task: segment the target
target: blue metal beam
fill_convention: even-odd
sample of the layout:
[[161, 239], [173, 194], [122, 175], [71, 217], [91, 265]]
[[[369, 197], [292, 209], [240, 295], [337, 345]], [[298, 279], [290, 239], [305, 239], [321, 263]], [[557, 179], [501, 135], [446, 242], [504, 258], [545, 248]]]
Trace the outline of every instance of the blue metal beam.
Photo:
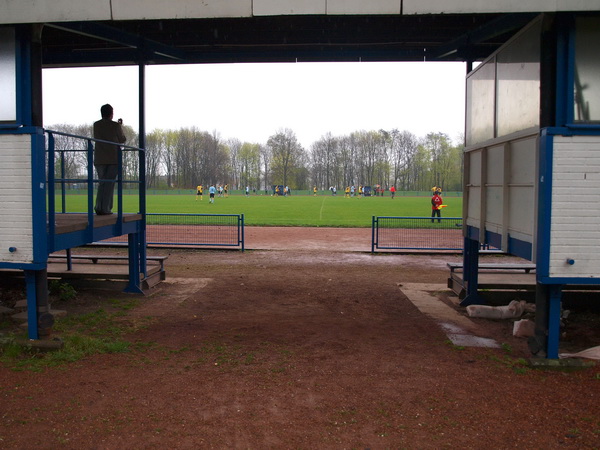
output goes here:
[[138, 57], [143, 61], [150, 60], [155, 56], [172, 60], [171, 62], [185, 60], [185, 52], [170, 46], [144, 38], [138, 35], [126, 32], [110, 26], [94, 22], [72, 22], [68, 23], [52, 23], [46, 24], [46, 26], [98, 39], [103, 41], [110, 42], [127, 47], [133, 48], [138, 50]]
[[446, 44], [440, 46], [430, 55], [430, 59], [444, 59], [454, 54], [458, 54], [461, 52], [468, 51], [469, 46], [483, 43], [498, 36], [517, 31], [535, 18], [537, 14], [509, 14], [493, 19], [488, 23], [469, 32]]

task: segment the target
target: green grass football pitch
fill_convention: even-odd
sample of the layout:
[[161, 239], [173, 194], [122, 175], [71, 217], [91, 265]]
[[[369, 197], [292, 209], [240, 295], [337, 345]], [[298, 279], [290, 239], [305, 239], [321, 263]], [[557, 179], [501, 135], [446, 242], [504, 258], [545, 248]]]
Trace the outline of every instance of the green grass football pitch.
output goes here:
[[[195, 194], [187, 195], [150, 195], [146, 197], [147, 213], [201, 214], [244, 214], [245, 224], [249, 226], [306, 226], [329, 227], [370, 227], [374, 216], [430, 217], [431, 213], [430, 197], [406, 197], [398, 196], [392, 200], [389, 195], [384, 197], [345, 198], [343, 194], [335, 196], [327, 195], [312, 196], [308, 195], [275, 196], [265, 195], [231, 195], [227, 197], [215, 197], [214, 204], [209, 203], [209, 195], [204, 195], [203, 200], [197, 199]], [[442, 217], [462, 217], [462, 197], [444, 197], [444, 204], [449, 205], [442, 210]], [[72, 212], [85, 211], [86, 196], [82, 195], [68, 195], [67, 200], [67, 211]], [[137, 197], [126, 195], [124, 199], [124, 212], [138, 212]], [[59, 200], [57, 198], [57, 209], [60, 209]]]

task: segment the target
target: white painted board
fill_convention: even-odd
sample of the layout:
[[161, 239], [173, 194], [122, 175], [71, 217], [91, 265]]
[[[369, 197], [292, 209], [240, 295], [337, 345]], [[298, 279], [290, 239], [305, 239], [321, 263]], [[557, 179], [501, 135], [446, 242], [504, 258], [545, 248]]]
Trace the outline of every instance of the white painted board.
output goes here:
[[[2, 211], [2, 218], [0, 222], [0, 261], [14, 263], [33, 263], [33, 235], [32, 212], [32, 182], [31, 151], [31, 135], [23, 135], [0, 135], [0, 193], [0, 211]], [[16, 252], [9, 252], [10, 247], [17, 248]]]
[[[560, 277], [600, 278], [600, 203], [594, 200], [600, 190], [600, 136], [555, 136], [553, 145], [552, 204], [551, 216], [549, 277]], [[575, 264], [568, 264], [571, 259]]]

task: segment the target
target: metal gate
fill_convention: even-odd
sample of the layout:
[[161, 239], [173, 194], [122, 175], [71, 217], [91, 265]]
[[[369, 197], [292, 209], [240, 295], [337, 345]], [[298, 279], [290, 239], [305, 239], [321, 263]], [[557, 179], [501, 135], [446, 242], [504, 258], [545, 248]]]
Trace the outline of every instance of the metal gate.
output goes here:
[[[146, 241], [148, 245], [181, 246], [222, 246], [239, 247], [244, 252], [244, 214], [190, 214], [160, 213], [147, 213], [146, 218]], [[119, 236], [119, 237], [103, 241], [105, 243], [127, 243], [127, 236]]]
[[371, 253], [378, 249], [421, 250], [450, 250], [463, 251], [462, 221], [462, 217], [451, 217], [435, 218], [433, 221], [431, 217], [384, 217], [373, 216], [372, 223], [372, 238]]

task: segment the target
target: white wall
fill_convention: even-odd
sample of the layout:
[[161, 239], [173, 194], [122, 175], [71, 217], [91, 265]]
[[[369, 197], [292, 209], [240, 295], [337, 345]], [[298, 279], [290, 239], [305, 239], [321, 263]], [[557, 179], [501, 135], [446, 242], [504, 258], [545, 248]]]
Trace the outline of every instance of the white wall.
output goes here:
[[[465, 208], [466, 224], [479, 229], [482, 233], [486, 230], [501, 235], [503, 250], [508, 250], [507, 245], [508, 236], [535, 245], [537, 209], [536, 163], [537, 159], [537, 130], [519, 133], [503, 138], [492, 140], [486, 145], [469, 149], [465, 154]], [[535, 261], [535, 251], [531, 257]]]
[[[14, 263], [31, 263], [33, 259], [32, 203], [31, 137], [27, 135], [0, 135], [0, 212], [1, 216], [0, 223], [0, 261]], [[10, 247], [16, 247], [17, 251], [12, 253], [8, 251]]]
[[[597, 200], [600, 192], [600, 136], [578, 136], [570, 137], [556, 136], [554, 140], [552, 188], [552, 204], [550, 242], [550, 258], [549, 277], [589, 277], [600, 278], [600, 204]], [[572, 258], [576, 264], [570, 265], [566, 262]]]

